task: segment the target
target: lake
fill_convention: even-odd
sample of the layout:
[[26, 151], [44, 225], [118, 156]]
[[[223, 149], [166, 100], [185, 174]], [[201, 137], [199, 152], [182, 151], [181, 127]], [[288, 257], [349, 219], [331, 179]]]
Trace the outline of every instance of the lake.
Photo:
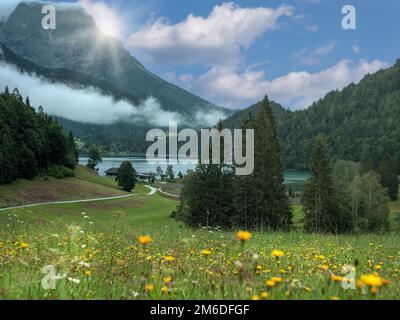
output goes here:
[[[104, 176], [106, 170], [112, 167], [119, 167], [123, 161], [130, 161], [133, 165], [138, 173], [142, 173], [155, 172], [158, 165], [149, 163], [143, 155], [142, 157], [129, 157], [125, 158], [119, 157], [111, 158], [103, 158], [103, 162], [98, 165], [100, 175]], [[310, 174], [306, 171], [290, 170], [286, 170], [284, 174], [286, 184], [290, 186], [294, 190], [298, 190], [303, 182], [309, 178]], [[180, 171], [183, 173], [190, 169], [194, 169], [196, 165], [188, 164], [190, 165], [177, 164], [173, 166], [174, 168], [174, 172], [177, 173]], [[79, 160], [79, 164], [83, 165], [87, 165], [88, 157], [80, 157]], [[160, 165], [165, 172], [168, 165]]]

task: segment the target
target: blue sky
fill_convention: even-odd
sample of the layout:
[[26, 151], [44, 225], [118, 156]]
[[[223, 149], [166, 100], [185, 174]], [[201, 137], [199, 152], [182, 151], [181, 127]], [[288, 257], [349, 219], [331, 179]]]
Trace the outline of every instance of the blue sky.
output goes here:
[[[119, 38], [129, 50], [153, 72], [217, 104], [237, 109], [245, 107], [257, 101], [265, 94], [290, 109], [303, 109], [332, 89], [340, 89], [351, 82], [358, 82], [364, 75], [392, 65], [400, 55], [400, 0], [289, 0], [285, 1], [271, 0], [240, 0], [229, 2], [206, 0], [149, 0], [145, 1], [131, 0], [79, 0], [67, 2], [79, 2], [95, 19], [98, 25], [106, 32]], [[343, 5], [351, 4], [356, 8], [357, 30], [344, 30], [341, 25]]]

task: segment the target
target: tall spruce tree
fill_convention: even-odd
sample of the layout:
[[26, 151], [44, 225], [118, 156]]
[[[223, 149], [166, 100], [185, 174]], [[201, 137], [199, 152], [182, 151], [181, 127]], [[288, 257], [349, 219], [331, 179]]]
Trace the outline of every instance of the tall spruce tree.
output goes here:
[[66, 153], [64, 166], [65, 165], [67, 168], [74, 169], [78, 163], [79, 162], [78, 157], [78, 153], [72, 133], [71, 131], [68, 136]]
[[[184, 188], [181, 201], [179, 217], [186, 221], [187, 225], [196, 226], [232, 228], [232, 220], [234, 211], [233, 202], [233, 166], [223, 163], [224, 159], [220, 158], [220, 164], [213, 163], [210, 158], [210, 163], [206, 164], [199, 163], [196, 167], [195, 171], [187, 174], [184, 179]], [[220, 149], [221, 157], [224, 155], [223, 143], [223, 138], [221, 137]], [[222, 122], [218, 122], [217, 128], [220, 133], [223, 129]]]
[[271, 104], [266, 95], [261, 104], [261, 108], [254, 121], [255, 136], [254, 149], [255, 162], [254, 171], [254, 185], [255, 187], [253, 220], [256, 222], [254, 228], [263, 230], [268, 229], [289, 229], [292, 222], [292, 214], [287, 192], [284, 182], [284, 170], [281, 158], [281, 152], [276, 123]]
[[[255, 193], [256, 189], [254, 181], [254, 172], [249, 175], [239, 176], [235, 176], [234, 181], [234, 198], [233, 196], [235, 211], [235, 215], [233, 223], [236, 228], [242, 228], [248, 230], [253, 229], [256, 224], [254, 212], [256, 192]], [[254, 129], [254, 119], [253, 115], [249, 111], [248, 117], [243, 122], [241, 128], [243, 132], [242, 148], [245, 150], [246, 146], [245, 131], [247, 129]]]
[[334, 183], [332, 176], [331, 177], [330, 160], [328, 150], [322, 135], [319, 134], [316, 139], [309, 166], [311, 171], [312, 176], [305, 184], [302, 199], [304, 214], [304, 227], [307, 232], [330, 232], [335, 233], [343, 231], [340, 214], [340, 210]]

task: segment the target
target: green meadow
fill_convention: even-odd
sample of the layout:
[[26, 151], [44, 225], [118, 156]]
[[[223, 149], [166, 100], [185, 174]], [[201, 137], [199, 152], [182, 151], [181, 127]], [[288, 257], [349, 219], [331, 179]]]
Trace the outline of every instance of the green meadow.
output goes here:
[[[342, 235], [322, 235], [304, 234], [301, 230], [302, 206], [294, 205], [295, 230], [289, 233], [252, 233], [250, 239], [240, 241], [235, 232], [226, 232], [215, 229], [192, 230], [169, 217], [179, 202], [157, 195], [148, 195], [150, 189], [140, 184], [135, 188], [133, 197], [104, 201], [31, 207], [0, 212], [0, 299], [261, 299], [398, 299], [400, 292], [400, 266], [399, 203], [392, 203], [392, 231], [386, 234]], [[112, 180], [96, 177], [86, 170], [79, 168], [75, 178], [69, 179], [95, 185], [91, 192], [102, 188], [102, 192], [109, 191], [109, 195], [121, 194]], [[21, 201], [20, 194], [15, 193], [16, 201], [1, 188], [0, 195], [11, 203]], [[36, 180], [32, 182], [16, 182], [24, 191], [29, 184], [43, 183]], [[138, 242], [140, 236], [146, 236], [147, 241]], [[67, 179], [57, 181], [61, 184], [67, 183]]]

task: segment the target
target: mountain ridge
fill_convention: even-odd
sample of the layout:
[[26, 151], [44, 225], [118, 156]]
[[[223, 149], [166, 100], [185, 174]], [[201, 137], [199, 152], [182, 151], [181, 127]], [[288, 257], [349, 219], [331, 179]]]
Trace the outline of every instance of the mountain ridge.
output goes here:
[[85, 13], [83, 9], [57, 10], [57, 26], [55, 30], [43, 30], [41, 26], [41, 20], [43, 16], [41, 12], [42, 5], [37, 2], [21, 2], [5, 22], [0, 30], [0, 41], [8, 48], [16, 54], [40, 66], [52, 69], [65, 69], [91, 76], [99, 80], [109, 81], [116, 88], [131, 95], [144, 97], [153, 96], [160, 101], [163, 109], [167, 111], [176, 111], [188, 117], [192, 116], [197, 111], [219, 111], [229, 114], [233, 113], [228, 109], [219, 107], [159, 77], [148, 70], [134, 57], [125, 49], [120, 41], [104, 34], [98, 29], [92, 17]]
[[[400, 121], [400, 59], [392, 66], [367, 75], [357, 84], [352, 83], [341, 90], [333, 90], [304, 110], [294, 111], [286, 110], [273, 103], [273, 108], [278, 120], [279, 132], [283, 149], [283, 159], [287, 168], [307, 169], [308, 161], [312, 148], [315, 136], [320, 133], [324, 133], [334, 160], [341, 159], [363, 162], [364, 167], [376, 168], [386, 153], [394, 156], [400, 169], [400, 129], [397, 125]], [[250, 111], [256, 113], [260, 105], [256, 104], [224, 120], [227, 126], [239, 128], [241, 122]]]

